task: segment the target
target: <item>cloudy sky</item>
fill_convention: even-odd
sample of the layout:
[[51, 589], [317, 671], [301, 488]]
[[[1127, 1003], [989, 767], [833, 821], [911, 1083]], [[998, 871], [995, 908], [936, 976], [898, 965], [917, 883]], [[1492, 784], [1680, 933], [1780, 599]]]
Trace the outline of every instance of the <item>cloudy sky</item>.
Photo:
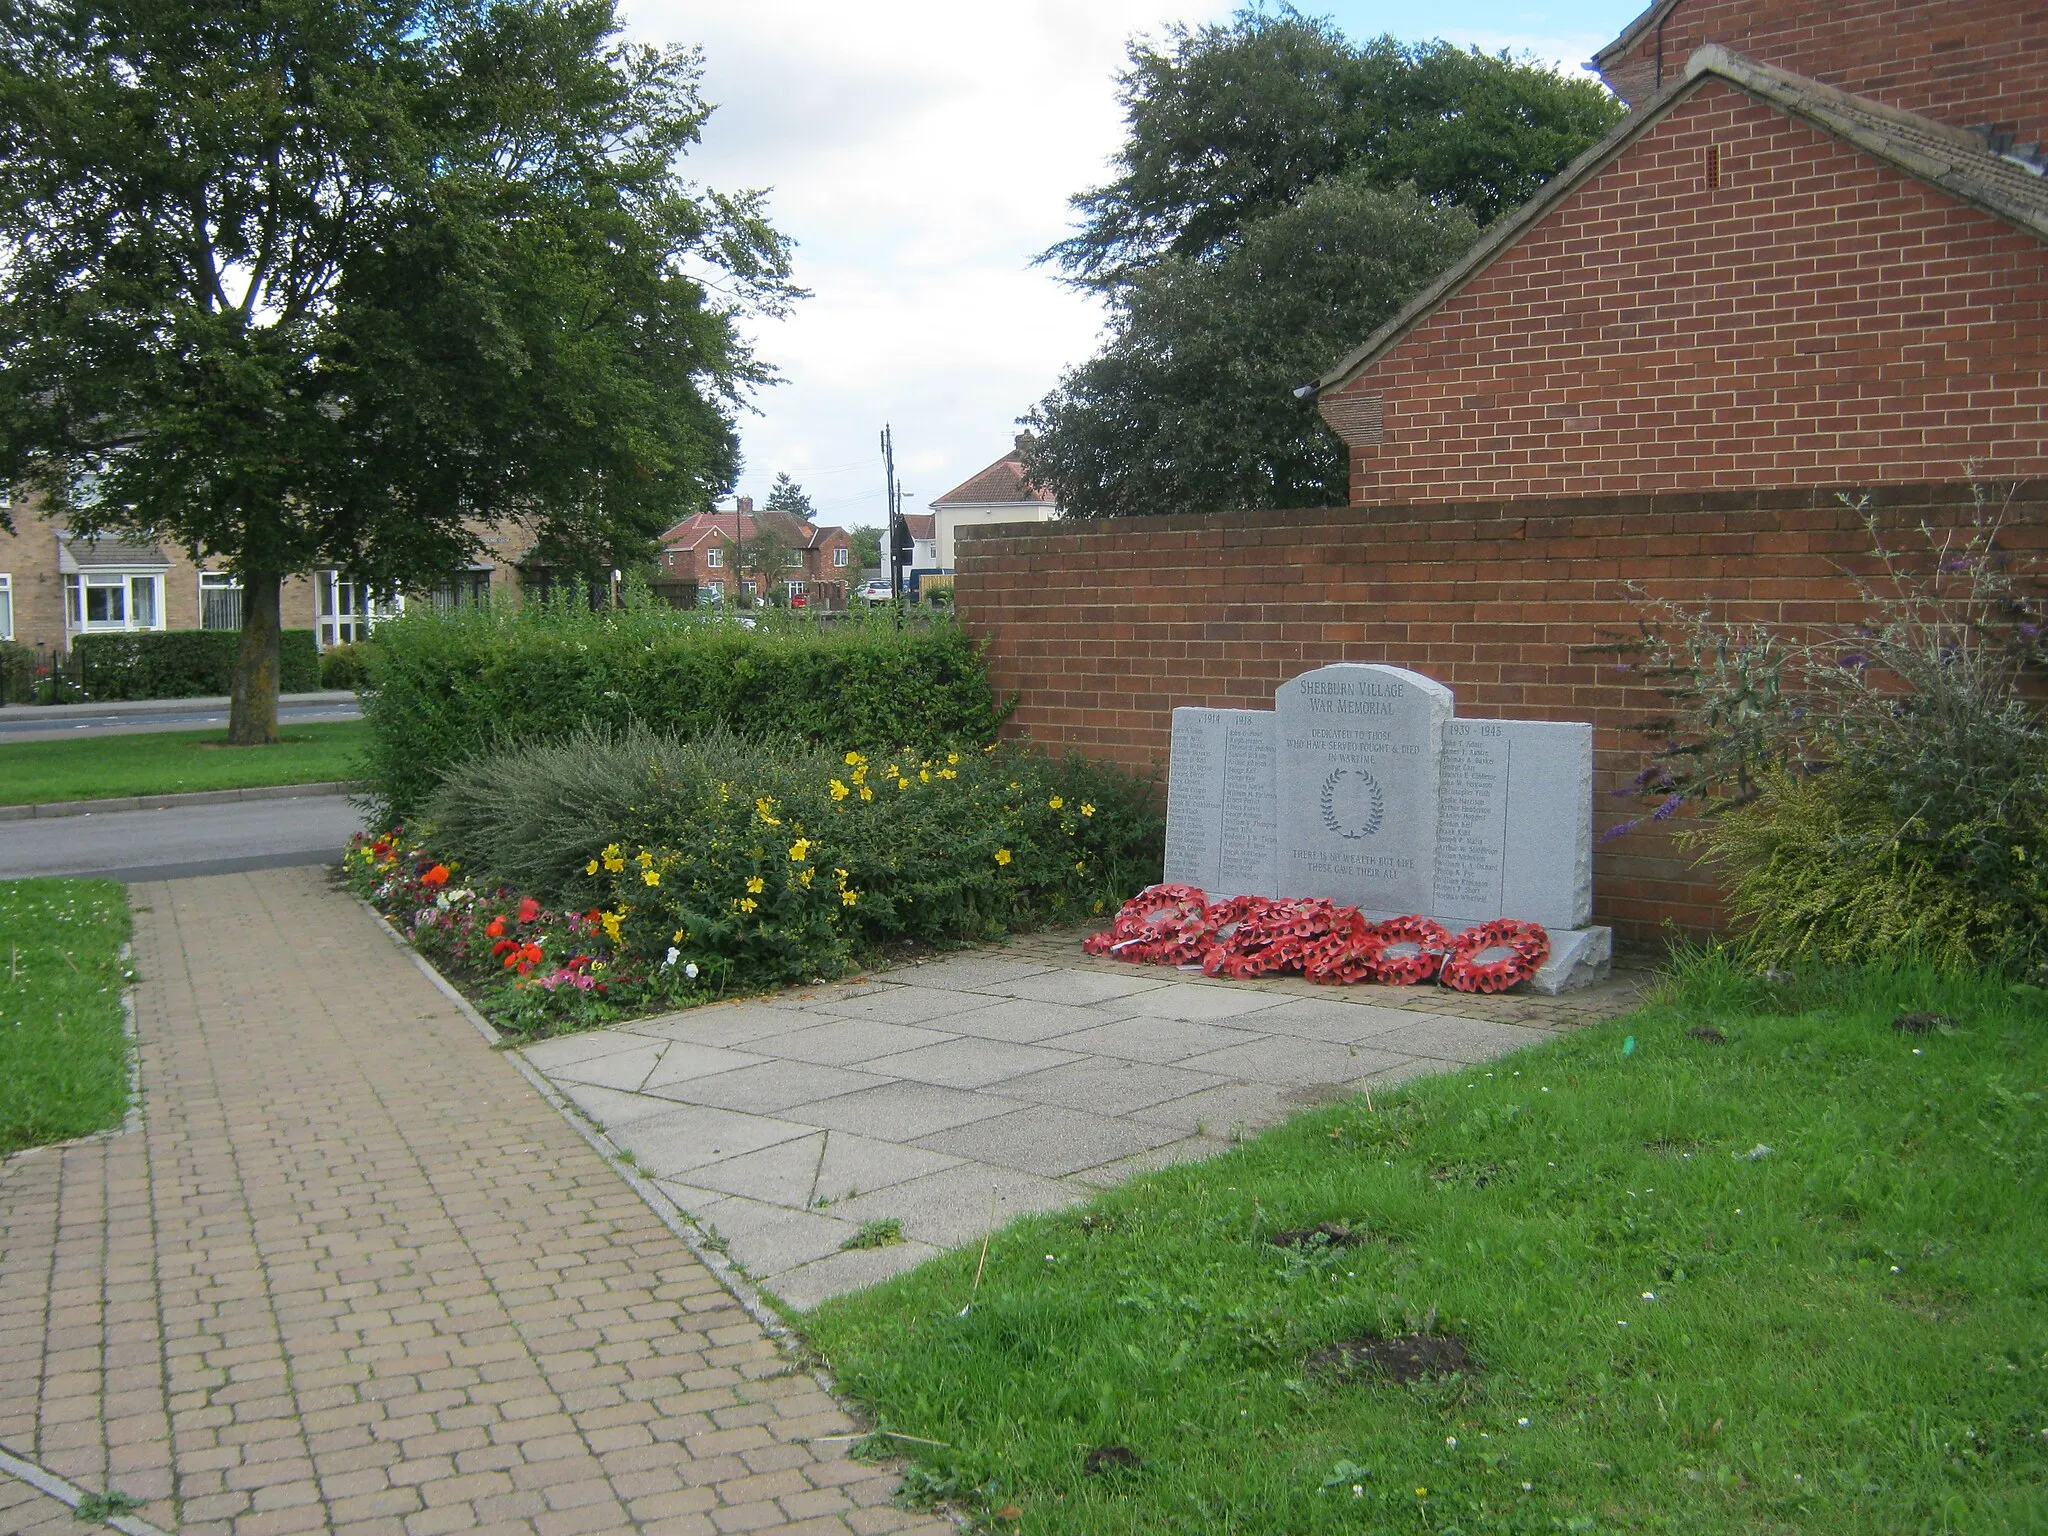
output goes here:
[[[762, 392], [741, 425], [745, 459], [739, 490], [762, 498], [778, 470], [788, 470], [811, 492], [823, 522], [880, 523], [883, 492], [876, 437], [890, 422], [909, 505], [920, 508], [1006, 451], [1018, 416], [1094, 350], [1102, 318], [1096, 304], [1067, 290], [1032, 258], [1070, 229], [1070, 195], [1103, 180], [1123, 132], [1114, 83], [1130, 35], [1225, 18], [1234, 6], [1182, 0], [811, 0], [624, 0], [630, 31], [641, 39], [702, 45], [707, 98], [719, 105], [688, 168], [694, 179], [724, 189], [770, 187], [773, 222], [796, 241], [796, 279], [813, 294], [786, 319], [757, 326], [756, 347], [784, 381]], [[1577, 66], [1639, 11], [1645, 0], [1578, 0], [1578, 4], [1455, 0], [1425, 10], [1373, 0], [1303, 4], [1304, 13], [1329, 15], [1354, 37], [1432, 35]]]

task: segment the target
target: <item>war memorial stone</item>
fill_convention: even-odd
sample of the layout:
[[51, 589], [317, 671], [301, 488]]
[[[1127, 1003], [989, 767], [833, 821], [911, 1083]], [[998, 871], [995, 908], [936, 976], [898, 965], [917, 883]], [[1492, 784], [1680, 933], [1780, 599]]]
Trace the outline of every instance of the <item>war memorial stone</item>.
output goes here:
[[1421, 912], [1456, 928], [1502, 916], [1537, 922], [1551, 933], [1552, 955], [1532, 985], [1551, 993], [1601, 978], [1611, 963], [1611, 932], [1591, 924], [1592, 727], [1581, 723], [1455, 719], [1451, 690], [1421, 674], [1388, 665], [1338, 664], [1302, 674], [1277, 690], [1275, 711], [1181, 708], [1174, 711], [1164, 878], [1200, 887], [1214, 899], [1241, 894], [1329, 897], [1378, 918]]

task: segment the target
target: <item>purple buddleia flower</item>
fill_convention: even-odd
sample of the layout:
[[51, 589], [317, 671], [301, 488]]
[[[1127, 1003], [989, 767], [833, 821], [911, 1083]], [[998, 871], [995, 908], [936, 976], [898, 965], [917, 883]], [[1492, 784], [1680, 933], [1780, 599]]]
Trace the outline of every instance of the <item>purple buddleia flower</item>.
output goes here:
[[1603, 843], [1614, 840], [1635, 830], [1641, 823], [1641, 819], [1637, 818], [1612, 826], [1600, 834], [1599, 841]]
[[1651, 814], [1651, 820], [1662, 821], [1667, 820], [1674, 815], [1683, 803], [1683, 795], [1673, 794], [1661, 803]]

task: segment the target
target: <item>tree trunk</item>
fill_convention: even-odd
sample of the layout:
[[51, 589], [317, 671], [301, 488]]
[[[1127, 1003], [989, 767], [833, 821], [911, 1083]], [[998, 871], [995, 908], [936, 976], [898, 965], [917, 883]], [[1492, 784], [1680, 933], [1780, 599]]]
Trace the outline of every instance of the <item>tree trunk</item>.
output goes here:
[[234, 675], [228, 738], [231, 746], [275, 745], [280, 740], [277, 717], [280, 672], [281, 608], [280, 600], [281, 574], [247, 571], [243, 573], [243, 624]]

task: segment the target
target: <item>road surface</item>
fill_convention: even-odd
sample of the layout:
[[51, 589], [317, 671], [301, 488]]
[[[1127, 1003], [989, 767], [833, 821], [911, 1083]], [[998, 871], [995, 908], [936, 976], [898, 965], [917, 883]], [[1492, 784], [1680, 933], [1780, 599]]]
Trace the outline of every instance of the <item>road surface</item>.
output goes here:
[[[0, 710], [0, 743], [183, 730], [224, 729], [228, 720], [228, 700], [217, 698], [47, 707], [10, 706]], [[280, 726], [361, 719], [361, 709], [354, 694], [342, 691], [283, 696], [279, 704]]]
[[337, 861], [349, 835], [361, 826], [361, 814], [344, 795], [322, 795], [0, 822], [0, 879], [87, 875], [126, 880], [165, 879]]

